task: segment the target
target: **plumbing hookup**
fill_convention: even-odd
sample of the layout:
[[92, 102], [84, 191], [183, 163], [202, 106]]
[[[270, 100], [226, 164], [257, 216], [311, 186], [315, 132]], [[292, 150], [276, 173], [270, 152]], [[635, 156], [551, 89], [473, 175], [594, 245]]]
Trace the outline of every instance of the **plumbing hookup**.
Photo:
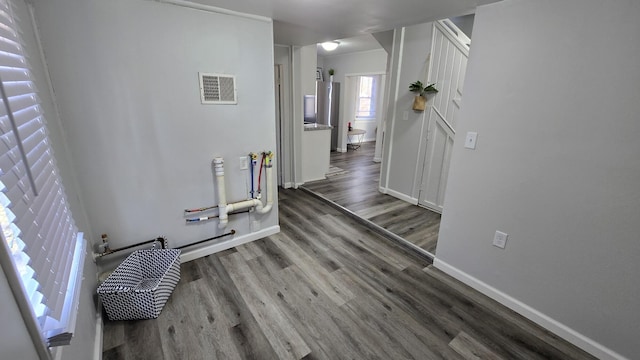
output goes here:
[[[259, 214], [263, 214], [269, 212], [273, 205], [273, 192], [275, 191], [273, 183], [272, 162], [274, 154], [270, 151], [260, 153], [261, 157], [258, 173], [257, 184], [255, 177], [259, 154], [251, 153], [248, 156], [248, 160], [251, 182], [249, 199], [233, 203], [227, 203], [226, 196], [224, 169], [224, 159], [221, 157], [216, 157], [213, 161], [218, 193], [218, 205], [193, 209], [184, 209], [185, 214], [191, 214], [210, 210], [218, 208], [218, 214], [214, 215], [190, 218], [185, 219], [187, 223], [194, 223], [219, 218], [219, 228], [225, 228], [228, 222], [229, 215], [239, 214], [253, 210]], [[265, 173], [266, 205], [262, 201], [262, 177], [263, 169], [265, 169]]]
[[[253, 208], [256, 213], [264, 214], [270, 211], [273, 205], [273, 191], [274, 193], [273, 182], [272, 165], [273, 153], [269, 151], [267, 152], [262, 152], [257, 187], [257, 191], [254, 191], [254, 169], [257, 162], [257, 155], [252, 153], [248, 155], [251, 165], [251, 169], [250, 173], [251, 177], [251, 197], [250, 199], [234, 203], [227, 203], [226, 196], [224, 172], [224, 161], [222, 157], [217, 157], [213, 160], [218, 192], [218, 208], [219, 228], [225, 228], [228, 222], [228, 216], [230, 213]], [[266, 193], [266, 206], [261, 199], [261, 193], [262, 171], [264, 167], [266, 175], [265, 185]]]

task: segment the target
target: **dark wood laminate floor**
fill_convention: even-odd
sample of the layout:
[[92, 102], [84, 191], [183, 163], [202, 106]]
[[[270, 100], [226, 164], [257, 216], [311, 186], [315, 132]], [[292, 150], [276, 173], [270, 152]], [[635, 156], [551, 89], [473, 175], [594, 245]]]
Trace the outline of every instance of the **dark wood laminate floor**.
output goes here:
[[104, 322], [103, 359], [375, 359], [590, 359], [588, 355], [512, 312], [426, 264], [327, 205], [300, 190], [281, 190], [280, 195], [280, 221], [282, 230], [279, 234], [213, 255], [182, 264], [182, 279], [157, 320]]
[[346, 173], [330, 177], [326, 179], [313, 182], [305, 183], [304, 187], [322, 195], [334, 202], [354, 212], [358, 215], [386, 229], [425, 250], [435, 255], [440, 222], [440, 214], [379, 192], [380, 163], [373, 162], [375, 147], [375, 142], [366, 142], [356, 151], [349, 149], [347, 153], [331, 152], [330, 165], [343, 169]]

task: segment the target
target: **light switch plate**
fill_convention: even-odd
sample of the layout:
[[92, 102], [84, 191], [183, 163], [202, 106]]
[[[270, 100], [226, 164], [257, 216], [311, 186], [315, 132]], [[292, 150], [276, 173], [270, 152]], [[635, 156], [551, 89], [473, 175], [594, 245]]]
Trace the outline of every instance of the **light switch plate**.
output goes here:
[[465, 148], [470, 149], [474, 149], [476, 148], [477, 134], [478, 136], [477, 132], [467, 132], [466, 138], [465, 141]]
[[506, 245], [506, 242], [508, 238], [508, 234], [500, 231], [496, 231], [494, 236], [493, 243], [494, 246], [504, 249]]
[[248, 168], [248, 157], [246, 156], [244, 156], [239, 158], [240, 160], [240, 169], [243, 170], [247, 170]]

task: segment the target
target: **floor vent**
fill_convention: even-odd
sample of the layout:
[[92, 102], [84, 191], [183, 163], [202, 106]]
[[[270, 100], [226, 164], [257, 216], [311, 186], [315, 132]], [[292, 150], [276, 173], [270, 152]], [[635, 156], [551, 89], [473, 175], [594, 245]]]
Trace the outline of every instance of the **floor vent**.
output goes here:
[[231, 75], [207, 73], [199, 73], [201, 100], [202, 104], [237, 104], [235, 80], [235, 76]]

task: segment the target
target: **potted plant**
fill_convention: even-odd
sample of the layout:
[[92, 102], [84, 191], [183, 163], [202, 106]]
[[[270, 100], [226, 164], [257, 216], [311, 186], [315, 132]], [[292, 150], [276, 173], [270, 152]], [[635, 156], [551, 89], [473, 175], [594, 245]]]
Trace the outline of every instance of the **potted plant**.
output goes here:
[[415, 93], [416, 95], [414, 99], [413, 106], [413, 110], [420, 111], [424, 111], [426, 104], [426, 96], [425, 98], [426, 93], [432, 92], [437, 93], [438, 91], [435, 87], [435, 83], [425, 86], [420, 80], [410, 84], [409, 89], [410, 91]]
[[330, 82], [333, 82], [333, 78], [334, 72], [335, 72], [333, 68], [330, 68], [328, 71]]

